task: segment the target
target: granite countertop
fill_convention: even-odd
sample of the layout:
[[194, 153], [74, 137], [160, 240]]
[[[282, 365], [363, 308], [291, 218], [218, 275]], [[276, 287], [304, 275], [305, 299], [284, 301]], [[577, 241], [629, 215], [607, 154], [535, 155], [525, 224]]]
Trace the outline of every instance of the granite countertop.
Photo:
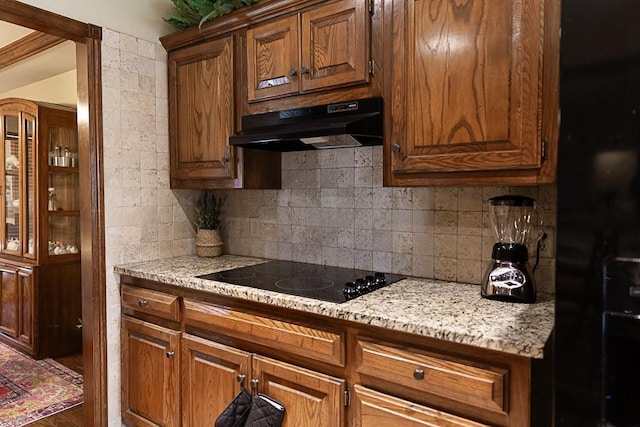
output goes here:
[[517, 304], [488, 300], [480, 297], [480, 288], [476, 285], [447, 282], [418, 278], [408, 278], [371, 293], [340, 304], [196, 278], [199, 275], [261, 263], [263, 259], [227, 255], [217, 258], [201, 258], [194, 256], [187, 256], [121, 265], [114, 267], [115, 273], [159, 282], [278, 306], [440, 339], [535, 358], [542, 358], [544, 347], [554, 326], [554, 300], [553, 295], [539, 293], [536, 304]]

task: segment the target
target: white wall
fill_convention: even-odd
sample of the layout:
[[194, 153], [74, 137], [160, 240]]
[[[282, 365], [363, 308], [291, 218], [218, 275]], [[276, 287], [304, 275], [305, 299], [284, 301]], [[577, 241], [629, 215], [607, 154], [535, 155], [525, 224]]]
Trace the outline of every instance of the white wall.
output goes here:
[[77, 103], [77, 86], [76, 71], [72, 70], [26, 86], [0, 94], [0, 99], [8, 97], [18, 97], [27, 99], [54, 103], [64, 105], [75, 108]]
[[132, 35], [145, 40], [158, 42], [158, 37], [176, 31], [161, 19], [169, 17], [173, 9], [173, 5], [170, 0], [22, 0], [21, 2], [84, 22], [115, 30], [121, 33]]

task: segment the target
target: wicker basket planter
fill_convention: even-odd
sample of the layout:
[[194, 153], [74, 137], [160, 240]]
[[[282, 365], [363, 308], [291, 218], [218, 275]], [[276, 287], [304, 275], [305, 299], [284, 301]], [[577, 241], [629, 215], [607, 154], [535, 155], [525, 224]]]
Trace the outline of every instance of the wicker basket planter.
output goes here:
[[207, 229], [198, 229], [195, 236], [196, 252], [197, 256], [204, 257], [217, 257], [222, 255], [223, 251], [223, 242], [221, 238], [219, 230]]

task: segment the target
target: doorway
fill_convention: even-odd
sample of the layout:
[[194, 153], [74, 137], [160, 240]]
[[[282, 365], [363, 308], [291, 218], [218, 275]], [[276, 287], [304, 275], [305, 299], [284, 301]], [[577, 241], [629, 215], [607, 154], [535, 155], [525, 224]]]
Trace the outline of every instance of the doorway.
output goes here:
[[102, 149], [101, 38], [101, 28], [55, 14], [12, 0], [0, 1], [0, 20], [73, 41], [76, 45], [77, 79], [78, 101], [77, 105], [79, 146], [78, 153], [80, 169], [80, 200], [82, 295], [84, 390], [84, 419], [86, 425], [107, 426], [106, 369], [106, 339], [105, 266], [102, 157]]

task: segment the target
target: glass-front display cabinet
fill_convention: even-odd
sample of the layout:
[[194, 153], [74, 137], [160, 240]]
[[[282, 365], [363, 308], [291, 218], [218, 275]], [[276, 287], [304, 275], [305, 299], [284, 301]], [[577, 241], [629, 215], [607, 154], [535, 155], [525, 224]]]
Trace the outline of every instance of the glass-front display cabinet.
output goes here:
[[0, 190], [3, 202], [0, 211], [0, 303], [0, 340], [40, 358], [72, 353], [81, 349], [80, 217], [79, 198], [78, 138], [76, 112], [73, 108], [15, 98], [0, 99], [0, 133], [2, 137], [0, 151]]
[[4, 195], [2, 215], [2, 231], [0, 251], [3, 255], [30, 260], [39, 263], [66, 261], [70, 258], [79, 257], [79, 205], [78, 142], [75, 110], [50, 106], [13, 99], [1, 105], [2, 111], [3, 157], [2, 162], [3, 174], [2, 191]]

